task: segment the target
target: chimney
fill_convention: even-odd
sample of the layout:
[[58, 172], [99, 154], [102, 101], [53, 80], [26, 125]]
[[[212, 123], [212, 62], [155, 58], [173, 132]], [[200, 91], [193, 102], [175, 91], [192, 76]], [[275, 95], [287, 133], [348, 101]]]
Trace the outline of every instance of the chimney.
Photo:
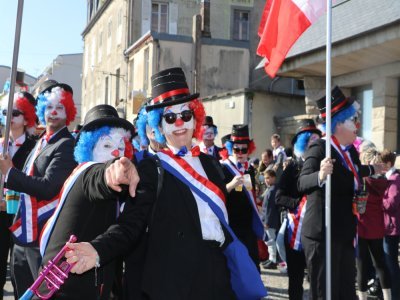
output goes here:
[[210, 23], [210, 0], [201, 0], [201, 8], [200, 13], [202, 17], [202, 37], [204, 37], [211, 38]]

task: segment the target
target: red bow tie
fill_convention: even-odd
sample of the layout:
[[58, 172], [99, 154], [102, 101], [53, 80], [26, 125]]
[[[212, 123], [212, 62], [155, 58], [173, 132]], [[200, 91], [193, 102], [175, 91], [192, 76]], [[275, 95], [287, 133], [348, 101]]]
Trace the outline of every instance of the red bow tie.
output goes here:
[[[200, 150], [199, 146], [194, 146], [190, 151], [193, 157], [196, 157], [200, 155]], [[176, 153], [176, 155], [181, 157], [185, 156], [188, 152], [187, 148], [188, 147], [184, 146]]]
[[15, 146], [18, 147], [22, 146], [22, 144], [20, 143], [16, 143]]

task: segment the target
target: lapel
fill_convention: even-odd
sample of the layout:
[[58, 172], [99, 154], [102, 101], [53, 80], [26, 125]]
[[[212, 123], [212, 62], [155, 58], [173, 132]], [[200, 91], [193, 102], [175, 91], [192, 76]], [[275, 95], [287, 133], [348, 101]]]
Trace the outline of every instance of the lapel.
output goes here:
[[29, 155], [29, 154], [34, 147], [35, 145], [35, 140], [29, 137], [27, 137], [25, 141], [22, 145], [17, 151], [14, 155], [12, 159], [13, 163], [17, 169], [21, 170], [26, 159]]
[[[35, 159], [35, 162], [39, 156], [40, 157], [47, 149], [48, 149], [58, 142], [61, 139], [69, 135], [69, 132], [67, 127], [65, 127], [62, 129], [52, 138], [50, 140], [45, 146], [39, 153]], [[42, 134], [41, 139], [43, 136]], [[40, 143], [40, 140], [39, 141]]]

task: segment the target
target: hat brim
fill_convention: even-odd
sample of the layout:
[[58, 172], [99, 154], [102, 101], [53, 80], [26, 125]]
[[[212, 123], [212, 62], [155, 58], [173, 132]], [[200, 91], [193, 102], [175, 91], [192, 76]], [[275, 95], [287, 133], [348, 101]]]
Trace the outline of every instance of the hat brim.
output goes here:
[[57, 84], [50, 85], [50, 86], [46, 88], [38, 94], [42, 94], [46, 92], [47, 91], [51, 92], [51, 90], [55, 87], [60, 87], [64, 89], [64, 90], [69, 92], [73, 94], [73, 90], [72, 90], [71, 86], [70, 86], [66, 84], [61, 83], [57, 83]]
[[169, 100], [171, 101], [166, 101], [152, 105], [146, 106], [146, 111], [149, 112], [149, 111], [170, 106], [172, 106], [188, 102], [195, 99], [199, 97], [199, 93], [197, 93], [177, 99]]
[[294, 147], [294, 145], [296, 142], [298, 137], [301, 133], [308, 132], [315, 133], [319, 135], [320, 137], [322, 136], [322, 132], [318, 129], [316, 128], [314, 129], [310, 129], [298, 132], [293, 138], [291, 143]]
[[76, 138], [76, 143], [78, 142], [81, 132], [86, 131], [84, 132], [92, 131], [96, 130], [104, 126], [107, 126], [117, 128], [122, 128], [130, 132], [131, 132], [131, 138], [133, 138], [135, 131], [133, 124], [126, 120], [121, 118], [111, 117], [107, 117], [109, 118], [103, 118], [97, 119], [84, 125], [79, 132]]

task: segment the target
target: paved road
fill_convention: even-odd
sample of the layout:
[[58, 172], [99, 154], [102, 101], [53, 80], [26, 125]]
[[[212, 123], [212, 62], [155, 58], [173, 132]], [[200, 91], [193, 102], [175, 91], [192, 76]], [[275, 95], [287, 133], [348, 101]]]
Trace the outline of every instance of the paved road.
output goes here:
[[[268, 297], [263, 299], [274, 300], [288, 299], [287, 288], [288, 284], [287, 275], [282, 273], [278, 270], [268, 270], [262, 269], [262, 279], [268, 291]], [[4, 300], [13, 300], [14, 298], [12, 292], [12, 285], [11, 285], [9, 276], [8, 274], [7, 281], [5, 288]], [[305, 294], [307, 294], [309, 285], [305, 279], [304, 286], [306, 290]]]

